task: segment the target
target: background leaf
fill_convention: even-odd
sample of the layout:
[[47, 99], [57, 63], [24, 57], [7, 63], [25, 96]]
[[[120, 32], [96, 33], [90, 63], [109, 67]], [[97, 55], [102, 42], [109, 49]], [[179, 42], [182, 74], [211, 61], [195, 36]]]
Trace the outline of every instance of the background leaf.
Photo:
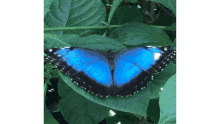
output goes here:
[[115, 51], [119, 51], [126, 48], [125, 46], [120, 43], [117, 42], [113, 39], [108, 38], [101, 35], [91, 35], [84, 37], [79, 37], [71, 34], [59, 35], [57, 36], [53, 34], [46, 34], [45, 38], [47, 41], [47, 46], [45, 49], [57, 47], [63, 47], [67, 46], [76, 47], [90, 48], [91, 49], [98, 50], [106, 52], [111, 49], [111, 50]]
[[85, 98], [74, 91], [68, 86], [65, 83], [62, 79], [60, 79], [58, 85], [58, 92], [61, 97], [61, 98], [58, 104], [58, 107], [64, 117], [65, 120], [71, 124], [96, 124], [103, 120], [107, 116], [109, 109], [109, 108], [102, 106], [91, 101]]
[[133, 22], [122, 25], [121, 27], [115, 29], [110, 32], [109, 33], [109, 37], [115, 39], [119, 42], [125, 45], [153, 45], [164, 46], [168, 46], [172, 45], [172, 42], [169, 37], [164, 31], [160, 29], [146, 24], [134, 22]]
[[176, 124], [176, 74], [175, 74], [170, 78], [169, 79], [164, 87], [164, 89], [161, 93], [161, 96], [159, 100], [160, 110], [161, 110], [160, 113], [160, 117], [159, 124], [167, 124], [169, 123]]
[[[105, 21], [106, 14], [106, 10], [101, 0], [60, 0], [53, 0], [53, 1], [50, 7], [50, 11], [46, 15], [44, 19], [44, 26], [45, 28], [54, 27], [65, 27], [84, 26], [97, 26], [102, 25], [101, 21]], [[69, 30], [65, 31], [45, 31], [46, 33], [61, 34], [77, 34], [80, 36], [84, 36], [92, 33], [94, 31], [90, 30]]]

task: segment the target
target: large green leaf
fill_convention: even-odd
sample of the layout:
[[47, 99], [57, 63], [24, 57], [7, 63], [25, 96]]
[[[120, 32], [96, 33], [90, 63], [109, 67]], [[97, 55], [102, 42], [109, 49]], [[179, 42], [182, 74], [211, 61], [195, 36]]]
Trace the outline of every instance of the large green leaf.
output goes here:
[[123, 97], [111, 96], [107, 98], [103, 98], [96, 96], [91, 93], [88, 92], [81, 88], [77, 85], [71, 81], [71, 77], [68, 76], [60, 72], [60, 75], [66, 84], [72, 88], [73, 90], [90, 100], [100, 105], [108, 107], [116, 110], [138, 114], [144, 116], [146, 116], [146, 113], [148, 105], [150, 98], [150, 87], [145, 88], [140, 91], [132, 96], [128, 97]]
[[104, 37], [101, 35], [90, 35], [86, 37], [79, 37], [74, 35], [68, 34], [63, 35], [45, 34], [45, 38], [47, 41], [47, 45], [45, 45], [45, 49], [57, 47], [62, 47], [66, 46], [77, 47], [89, 48], [91, 49], [98, 50], [106, 52], [110, 49], [114, 51], [119, 51], [126, 48], [125, 46], [120, 43], [119, 43], [112, 39], [105, 37]]
[[149, 0], [151, 1], [160, 3], [171, 10], [175, 16], [176, 14], [176, 0]]
[[159, 100], [160, 110], [161, 110], [160, 113], [160, 117], [159, 124], [176, 124], [176, 74], [175, 74], [170, 78], [169, 79], [164, 87], [164, 89], [161, 93], [161, 96]]
[[[102, 25], [101, 21], [105, 21], [106, 14], [106, 10], [101, 0], [53, 0], [52, 5], [51, 3], [50, 10], [52, 11], [47, 12], [47, 13], [44, 19], [44, 26], [45, 28], [54, 27], [66, 27], [85, 26], [97, 26]], [[89, 30], [68, 30], [66, 31], [46, 31], [47, 33], [62, 34], [71, 34], [86, 35], [91, 33], [93, 31]]]
[[85, 98], [74, 91], [61, 79], [60, 78], [58, 85], [58, 92], [61, 97], [61, 98], [58, 104], [58, 107], [64, 117], [65, 120], [71, 124], [96, 124], [102, 121], [107, 116], [109, 109], [109, 108], [102, 106], [91, 101]]
[[125, 45], [144, 45], [142, 44], [149, 45], [154, 45], [165, 46], [169, 46], [173, 43], [172, 42], [167, 34], [162, 30], [158, 28], [148, 25], [142, 23], [132, 22], [122, 25], [122, 26], [111, 31], [109, 37], [110, 37]]

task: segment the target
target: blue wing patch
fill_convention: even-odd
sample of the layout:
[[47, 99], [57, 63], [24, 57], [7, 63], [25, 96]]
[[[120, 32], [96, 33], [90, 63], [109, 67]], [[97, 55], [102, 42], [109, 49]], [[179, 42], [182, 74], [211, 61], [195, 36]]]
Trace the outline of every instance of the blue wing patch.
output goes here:
[[116, 61], [115, 65], [116, 65], [115, 69], [114, 78], [114, 82], [118, 85], [122, 85], [129, 82], [130, 80], [134, 78], [142, 72], [143, 71], [141, 70], [146, 71], [154, 65], [157, 60], [155, 60], [155, 53], [161, 54], [163, 52], [157, 48], [152, 49], [152, 48], [147, 50], [144, 48], [132, 48], [134, 49], [127, 50], [123, 52], [122, 52], [116, 56]]
[[59, 48], [45, 49], [45, 61], [54, 64], [60, 70], [71, 77], [73, 82], [77, 82], [79, 86], [83, 88], [87, 91], [91, 92], [96, 95], [100, 95], [102, 97], [106, 97], [114, 95], [125, 96], [131, 95], [139, 91], [144, 87], [146, 87], [151, 80], [154, 74], [159, 72], [166, 67], [165, 66], [176, 58], [175, 52], [176, 51], [167, 47], [156, 47], [149, 46], [145, 47], [139, 47], [116, 52], [112, 52], [111, 50], [106, 53], [99, 51], [92, 50], [87, 48], [72, 48], [74, 47]]
[[55, 54], [60, 55], [61, 59], [66, 62], [67, 65], [78, 72], [82, 72], [86, 75], [88, 75], [91, 79], [96, 81], [97, 83], [101, 83], [107, 86], [110, 86], [110, 82], [112, 82], [111, 73], [109, 68], [108, 61], [105, 57], [100, 55], [96, 52], [93, 51], [80, 48], [76, 48], [73, 50], [71, 50], [68, 48], [64, 49], [60, 49], [55, 52]]

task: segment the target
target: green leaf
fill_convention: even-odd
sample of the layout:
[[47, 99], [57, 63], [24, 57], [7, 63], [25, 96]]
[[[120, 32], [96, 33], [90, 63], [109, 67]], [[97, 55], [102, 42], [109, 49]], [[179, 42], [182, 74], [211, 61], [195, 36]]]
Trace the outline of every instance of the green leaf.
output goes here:
[[[47, 13], [44, 19], [44, 26], [45, 28], [54, 27], [67, 27], [86, 26], [98, 26], [102, 25], [101, 21], [105, 21], [106, 14], [106, 10], [101, 0], [53, 0], [53, 1], [50, 7], [51, 11], [47, 12]], [[81, 36], [87, 35], [92, 33], [94, 31], [92, 30], [69, 30], [65, 31], [45, 31], [46, 33], [61, 34], [77, 34]]]
[[51, 4], [53, 0], [44, 0], [44, 18], [48, 11], [49, 13], [50, 9], [49, 9]]
[[64, 34], [63, 37], [59, 37], [59, 39], [50, 40], [49, 39], [47, 44], [49, 44], [47, 48], [62, 47], [66, 46], [77, 47], [89, 48], [91, 49], [98, 50], [106, 52], [110, 49], [114, 51], [118, 51], [126, 48], [126, 47], [112, 39], [105, 37], [104, 37], [101, 35], [90, 35], [86, 37], [80, 37], [71, 39], [71, 37], [67, 38], [66, 37]]
[[176, 124], [176, 74], [175, 74], [170, 78], [169, 79], [164, 87], [164, 89], [161, 93], [161, 98], [160, 96], [159, 103], [161, 112], [160, 113], [160, 117], [159, 124], [167, 124], [169, 123]]
[[172, 42], [167, 34], [162, 30], [158, 28], [148, 25], [142, 23], [132, 22], [124, 25], [111, 31], [109, 37], [115, 39], [119, 42], [125, 45], [153, 45], [164, 46], [168, 46], [172, 45]]
[[58, 124], [60, 123], [56, 121], [53, 117], [49, 111], [46, 107], [45, 105], [44, 108], [44, 124]]
[[120, 4], [122, 1], [123, 0], [113, 0], [113, 4], [112, 4], [111, 8], [108, 19], [108, 23], [110, 24], [113, 16], [117, 8]]
[[77, 41], [73, 39], [78, 38], [80, 37], [74, 34], [68, 34], [58, 35], [46, 33], [44, 35], [45, 44], [44, 42], [44, 49], [47, 49], [56, 47], [60, 47], [71, 46], [71, 44], [75, 44], [73, 43]]
[[143, 21], [143, 15], [141, 11], [135, 6], [131, 6], [133, 7], [118, 7], [115, 12], [113, 16], [111, 21], [111, 25], [120, 25], [131, 22], [138, 22], [142, 23]]
[[[107, 98], [103, 98], [96, 96], [91, 93], [88, 92], [81, 88], [71, 81], [71, 77], [68, 76], [60, 72], [60, 74], [65, 83], [75, 91], [88, 99], [100, 105], [105, 106], [111, 108], [115, 110], [123, 111], [124, 112], [128, 112], [141, 115], [146, 117], [146, 113], [148, 105], [150, 98], [150, 87], [145, 88], [140, 91], [132, 96], [128, 97], [123, 97], [111, 96]], [[61, 96], [63, 96], [62, 94]]]
[[58, 92], [61, 97], [61, 98], [58, 104], [58, 107], [64, 117], [65, 120], [71, 124], [97, 124], [103, 120], [107, 116], [109, 109], [109, 108], [99, 105], [85, 98], [74, 91], [67, 85], [65, 83], [62, 79], [60, 79], [58, 85]]
[[176, 0], [149, 0], [151, 1], [160, 3], [171, 10], [175, 16], [176, 14]]

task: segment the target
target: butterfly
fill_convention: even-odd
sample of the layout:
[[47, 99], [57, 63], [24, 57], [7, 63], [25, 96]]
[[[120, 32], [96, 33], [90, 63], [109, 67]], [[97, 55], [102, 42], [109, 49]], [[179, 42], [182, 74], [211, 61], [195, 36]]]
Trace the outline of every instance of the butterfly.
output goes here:
[[158, 73], [162, 71], [166, 66], [168, 64], [176, 59], [176, 51], [168, 47], [145, 46], [147, 47], [138, 47], [127, 49], [120, 51], [114, 52], [113, 53], [111, 49], [106, 52], [99, 51], [87, 48], [73, 47], [68, 47], [45, 49], [44, 52], [47, 55], [44, 58], [45, 62], [48, 62], [54, 65], [62, 72], [67, 75], [71, 77], [72, 82], [76, 83], [79, 87], [83, 88], [87, 91], [99, 96], [103, 97], [116, 96], [130, 96], [138, 92], [142, 89], [148, 86], [148, 83], [152, 81], [153, 75]]

